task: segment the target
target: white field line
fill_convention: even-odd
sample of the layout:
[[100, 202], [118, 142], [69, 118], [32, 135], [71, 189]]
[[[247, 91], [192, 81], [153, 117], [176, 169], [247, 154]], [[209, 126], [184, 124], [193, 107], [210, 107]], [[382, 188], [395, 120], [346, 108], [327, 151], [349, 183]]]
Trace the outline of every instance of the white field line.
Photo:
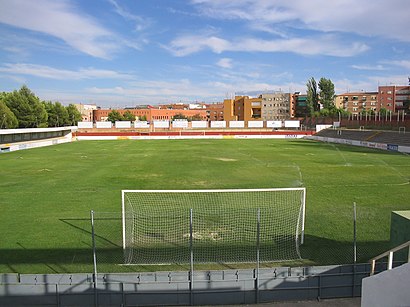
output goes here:
[[346, 158], [343, 153], [342, 150], [341, 152], [337, 146], [334, 145], [336, 144], [331, 144], [332, 147], [337, 151], [344, 161], [345, 162], [344, 166], [351, 166], [351, 164], [347, 162]]
[[403, 185], [410, 184], [410, 177], [407, 177], [401, 173], [398, 169], [392, 166], [383, 160], [379, 158], [377, 160], [379, 161], [385, 166], [390, 169], [399, 177], [405, 181], [404, 183], [398, 184], [396, 185]]

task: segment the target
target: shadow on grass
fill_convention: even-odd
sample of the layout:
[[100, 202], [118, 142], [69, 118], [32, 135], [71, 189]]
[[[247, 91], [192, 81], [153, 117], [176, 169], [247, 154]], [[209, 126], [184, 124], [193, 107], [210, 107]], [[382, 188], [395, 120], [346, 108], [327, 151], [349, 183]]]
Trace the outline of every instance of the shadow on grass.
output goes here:
[[[354, 262], [354, 247], [353, 242], [339, 241], [332, 240], [315, 236], [305, 235], [305, 243], [300, 247], [302, 259], [310, 260], [314, 265], [345, 264], [350, 264]], [[365, 242], [357, 241], [357, 250], [356, 255], [357, 263], [363, 263], [367, 262], [372, 258], [386, 251], [391, 247], [389, 241], [377, 241]]]
[[[63, 248], [27, 249], [20, 245], [22, 248], [0, 250], [0, 267], [8, 267], [12, 272], [22, 273], [18, 268], [22, 265], [26, 266], [24, 273], [44, 273], [40, 270], [56, 273], [92, 272], [92, 247], [78, 248]], [[150, 255], [159, 263], [164, 265], [151, 265], [145, 264], [128, 266], [123, 264], [123, 251], [121, 247], [114, 243], [108, 238], [101, 237], [102, 242], [110, 243], [97, 249], [98, 272], [134, 272], [172, 270], [189, 270], [189, 262], [190, 256], [189, 247], [184, 246], [158, 247], [149, 247], [141, 248], [136, 256], [149, 263], [154, 259], [146, 258]], [[348, 264], [353, 263], [353, 242], [341, 242], [313, 236], [306, 235], [305, 244], [300, 247], [302, 258], [291, 261], [269, 261], [262, 245], [261, 250], [262, 260], [268, 260], [261, 263], [261, 267], [298, 266]], [[194, 247], [194, 257], [195, 269], [204, 270], [252, 268], [256, 266], [256, 246], [244, 244], [232, 246], [225, 245], [212, 247], [203, 246]], [[357, 242], [357, 263], [367, 262], [373, 257], [389, 249], [390, 245], [388, 241], [375, 241], [371, 242]], [[203, 263], [205, 258], [200, 257], [211, 256], [217, 256], [218, 260], [213, 263]], [[237, 263], [233, 263], [219, 255], [236, 255]], [[175, 257], [176, 254], [180, 259], [170, 264], [169, 257]], [[83, 232], [88, 230], [79, 229]]]

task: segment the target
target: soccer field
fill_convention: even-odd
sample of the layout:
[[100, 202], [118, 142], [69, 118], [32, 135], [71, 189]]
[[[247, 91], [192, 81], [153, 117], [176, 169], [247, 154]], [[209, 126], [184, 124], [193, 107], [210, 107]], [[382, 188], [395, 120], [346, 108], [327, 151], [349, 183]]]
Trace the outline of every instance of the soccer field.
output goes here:
[[[92, 272], [90, 209], [99, 212], [121, 212], [121, 190], [234, 189], [305, 187], [307, 192], [306, 207], [305, 242], [301, 249], [303, 263], [314, 264], [351, 263], [353, 259], [353, 203], [357, 202], [357, 223], [358, 261], [364, 262], [389, 248], [390, 222], [391, 210], [410, 210], [410, 159], [408, 155], [337, 144], [320, 143], [306, 140], [239, 139], [209, 140], [198, 140], [86, 141], [8, 153], [0, 155], [0, 234], [0, 272], [37, 273]], [[121, 228], [113, 228], [112, 232], [120, 234]], [[128, 270], [115, 265], [113, 270]]]

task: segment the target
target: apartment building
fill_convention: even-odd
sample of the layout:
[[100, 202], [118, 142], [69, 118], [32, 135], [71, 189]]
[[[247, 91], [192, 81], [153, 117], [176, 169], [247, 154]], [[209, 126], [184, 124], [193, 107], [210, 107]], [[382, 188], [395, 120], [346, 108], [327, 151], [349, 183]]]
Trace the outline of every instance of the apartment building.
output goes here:
[[237, 96], [233, 99], [224, 99], [224, 119], [228, 121], [233, 120], [247, 121], [260, 120], [266, 121], [267, 120], [285, 120], [291, 118], [292, 114], [291, 101], [291, 97], [290, 93], [277, 92], [273, 93], [265, 93], [256, 98], [252, 98], [248, 96]]
[[290, 111], [291, 117], [304, 117], [309, 115], [309, 113], [307, 105], [307, 95], [305, 94], [301, 94], [300, 92], [296, 92], [290, 95]]
[[285, 120], [291, 118], [291, 97], [289, 93], [276, 92], [274, 93], [268, 93], [260, 95], [260, 99], [262, 99], [261, 104], [261, 119], [265, 121], [268, 120]]
[[82, 118], [82, 121], [93, 121], [93, 111], [98, 109], [98, 107], [94, 104], [83, 104], [79, 103], [81, 104], [74, 104], [77, 109], [81, 114]]
[[368, 111], [379, 112], [380, 110], [380, 105], [378, 102], [378, 92], [352, 92], [350, 93], [345, 93], [336, 96], [335, 100], [335, 104], [341, 105], [343, 109], [347, 111], [352, 114], [357, 114], [361, 113], [365, 111], [370, 112]]
[[405, 102], [410, 100], [410, 86], [401, 86], [392, 85], [388, 86], [379, 86], [378, 92], [380, 107], [386, 109], [395, 113], [399, 112], [405, 109]]
[[255, 98], [251, 98], [248, 96], [235, 96], [235, 99], [224, 99], [224, 120], [229, 121], [235, 120], [242, 121], [262, 120], [261, 110], [262, 106], [262, 97]]
[[225, 111], [223, 103], [210, 103], [212, 104], [207, 104], [203, 105], [206, 107], [204, 109], [206, 113], [206, 117], [208, 121], [223, 121], [224, 119], [224, 111]]

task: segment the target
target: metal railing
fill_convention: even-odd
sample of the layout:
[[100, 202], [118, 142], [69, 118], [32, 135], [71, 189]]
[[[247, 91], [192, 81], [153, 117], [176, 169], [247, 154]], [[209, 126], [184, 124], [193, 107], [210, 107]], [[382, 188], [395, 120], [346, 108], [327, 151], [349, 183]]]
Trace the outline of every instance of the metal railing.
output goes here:
[[388, 263], [387, 270], [391, 270], [393, 265], [393, 253], [401, 250], [407, 247], [409, 249], [407, 262], [409, 262], [410, 264], [410, 241], [408, 241], [379, 255], [371, 259], [370, 260], [371, 266], [370, 275], [374, 275], [375, 269], [376, 261], [383, 258], [388, 257]]

